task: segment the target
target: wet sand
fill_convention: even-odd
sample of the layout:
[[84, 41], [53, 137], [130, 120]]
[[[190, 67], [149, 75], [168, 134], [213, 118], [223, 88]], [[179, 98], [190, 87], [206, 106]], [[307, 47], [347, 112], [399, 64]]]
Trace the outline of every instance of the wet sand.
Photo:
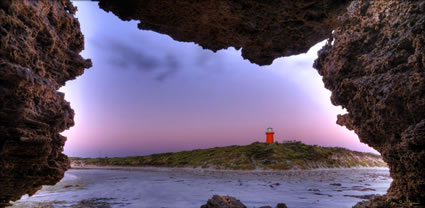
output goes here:
[[75, 208], [84, 207], [95, 207], [99, 208], [118, 207], [151, 208], [184, 208], [199, 207], [215, 194], [235, 196], [250, 208], [268, 205], [274, 206], [278, 203], [285, 203], [290, 207], [351, 207], [357, 202], [368, 198], [374, 194], [384, 194], [392, 181], [387, 168], [301, 170], [281, 171], [226, 171], [195, 169], [161, 168], [94, 168], [72, 169], [67, 172], [63, 180], [54, 186], [46, 186], [32, 197], [25, 196], [19, 201], [14, 203], [14, 207], [71, 207]]

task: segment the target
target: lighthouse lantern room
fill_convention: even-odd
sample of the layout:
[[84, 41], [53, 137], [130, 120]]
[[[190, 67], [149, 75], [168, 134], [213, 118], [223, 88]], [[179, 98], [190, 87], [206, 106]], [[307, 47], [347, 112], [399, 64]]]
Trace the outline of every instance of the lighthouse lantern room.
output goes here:
[[269, 127], [269, 129], [268, 127], [265, 133], [266, 135], [266, 143], [273, 143], [274, 141], [274, 133], [273, 128]]

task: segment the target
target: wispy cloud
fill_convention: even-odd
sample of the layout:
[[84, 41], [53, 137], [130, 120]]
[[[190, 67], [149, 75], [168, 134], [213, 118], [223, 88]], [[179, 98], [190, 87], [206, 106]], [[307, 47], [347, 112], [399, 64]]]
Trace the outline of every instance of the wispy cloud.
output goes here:
[[159, 81], [163, 81], [175, 74], [180, 70], [181, 64], [175, 54], [164, 50], [165, 57], [163, 54], [150, 54], [146, 53], [144, 49], [140, 48], [133, 47], [130, 43], [123, 40], [116, 39], [112, 38], [103, 38], [102, 42], [93, 39], [93, 45], [104, 53], [107, 53], [105, 55], [107, 63], [111, 64], [115, 69], [119, 70], [128, 69], [139, 70], [139, 71], [152, 73], [154, 79]]

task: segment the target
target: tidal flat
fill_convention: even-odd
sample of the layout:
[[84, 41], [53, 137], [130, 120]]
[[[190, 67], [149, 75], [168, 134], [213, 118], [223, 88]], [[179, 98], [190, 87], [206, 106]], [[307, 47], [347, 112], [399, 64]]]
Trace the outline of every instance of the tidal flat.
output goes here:
[[215, 194], [233, 196], [240, 200], [249, 208], [256, 208], [267, 205], [274, 206], [278, 203], [284, 203], [291, 208], [313, 207], [324, 208], [334, 207], [347, 208], [376, 194], [385, 194], [392, 180], [389, 175], [389, 170], [385, 168], [318, 169], [310, 170], [266, 171], [221, 171], [208, 169], [162, 168], [80, 168], [67, 171], [64, 178], [57, 184], [53, 186], [46, 186], [31, 197], [25, 196], [20, 200], [13, 203], [13, 208], [41, 207], [46, 208], [66, 207], [77, 208], [84, 207], [107, 208], [123, 207], [138, 208], [198, 208]]

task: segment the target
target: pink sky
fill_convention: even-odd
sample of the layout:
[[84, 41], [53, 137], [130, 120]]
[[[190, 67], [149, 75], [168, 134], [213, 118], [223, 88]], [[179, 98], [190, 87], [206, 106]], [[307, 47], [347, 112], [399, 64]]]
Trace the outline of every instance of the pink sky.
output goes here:
[[71, 156], [116, 156], [137, 155], [239, 144], [247, 144], [257, 141], [265, 141], [265, 129], [270, 126], [275, 129], [275, 137], [277, 141], [298, 140], [308, 144], [316, 144], [326, 146], [338, 146], [361, 151], [375, 151], [359, 141], [358, 137], [352, 132], [336, 124], [336, 115], [345, 112], [339, 107], [333, 106], [330, 101], [330, 92], [325, 89], [320, 77], [312, 65], [317, 53], [323, 43], [316, 45], [306, 54], [277, 59], [271, 66], [260, 67], [242, 59], [240, 52], [232, 48], [214, 53], [191, 43], [185, 43], [174, 41], [168, 36], [149, 31], [138, 30], [135, 21], [123, 22], [113, 15], [98, 9], [94, 2], [73, 2], [79, 9], [77, 14], [85, 37], [86, 49], [82, 56], [92, 59], [94, 66], [83, 75], [62, 88], [76, 113], [76, 126], [63, 133], [68, 139], [65, 148], [65, 153]]

